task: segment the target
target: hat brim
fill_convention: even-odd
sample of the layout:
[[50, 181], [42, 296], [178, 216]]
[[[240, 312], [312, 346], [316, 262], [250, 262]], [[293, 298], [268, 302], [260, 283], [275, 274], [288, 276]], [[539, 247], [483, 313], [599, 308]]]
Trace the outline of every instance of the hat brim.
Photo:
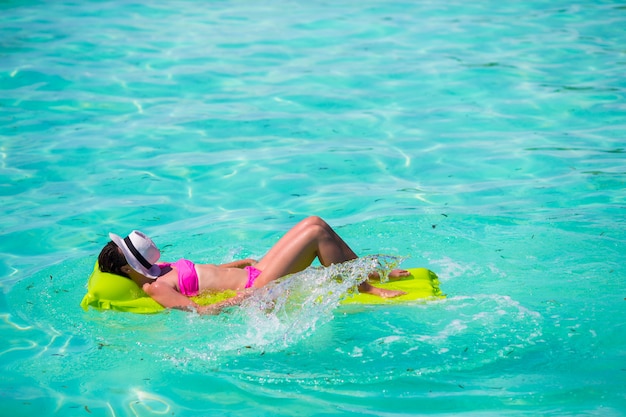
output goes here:
[[125, 242], [123, 238], [113, 233], [109, 233], [110, 239], [121, 249], [124, 256], [129, 265], [136, 271], [143, 275], [152, 279], [156, 279], [160, 276], [161, 270], [159, 266], [155, 264], [149, 269], [145, 268], [135, 257], [129, 249]]

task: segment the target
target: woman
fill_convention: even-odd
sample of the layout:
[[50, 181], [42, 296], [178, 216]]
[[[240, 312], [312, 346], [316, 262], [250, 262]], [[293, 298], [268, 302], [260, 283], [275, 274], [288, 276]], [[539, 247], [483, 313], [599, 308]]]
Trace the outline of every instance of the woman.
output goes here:
[[[260, 261], [246, 259], [221, 265], [203, 264], [195, 264], [188, 260], [182, 259], [174, 263], [156, 263], [160, 256], [160, 252], [151, 239], [137, 231], [133, 231], [130, 235], [123, 239], [112, 233], [108, 234], [112, 240], [107, 244], [100, 253], [98, 260], [101, 271], [117, 274], [131, 279], [141, 287], [151, 297], [166, 308], [174, 308], [212, 314], [219, 312], [222, 308], [240, 303], [249, 291], [244, 290], [259, 288], [281, 277], [305, 270], [317, 257], [322, 265], [327, 266], [356, 259], [357, 255], [325, 221], [318, 217], [312, 216], [301, 221], [281, 238]], [[189, 298], [205, 291], [223, 291], [234, 290], [239, 292], [238, 296], [217, 304], [206, 306], [199, 306]], [[359, 285], [359, 291], [385, 297], [394, 297], [405, 293], [374, 287], [366, 281]], [[408, 272], [404, 270], [393, 270], [389, 277], [398, 277], [407, 276]], [[376, 277], [378, 273], [374, 273], [369, 277]]]

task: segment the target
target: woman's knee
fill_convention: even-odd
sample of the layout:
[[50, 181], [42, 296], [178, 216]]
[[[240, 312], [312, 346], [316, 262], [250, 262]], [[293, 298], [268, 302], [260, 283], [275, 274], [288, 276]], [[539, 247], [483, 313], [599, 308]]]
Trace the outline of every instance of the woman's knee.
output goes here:
[[303, 222], [303, 226], [300, 233], [309, 237], [309, 240], [314, 240], [316, 241], [325, 240], [333, 237], [332, 229], [330, 227], [324, 220], [319, 217], [315, 216], [307, 217]]
[[310, 216], [305, 219], [302, 222], [303, 225], [310, 228], [318, 228], [329, 229], [330, 227], [321, 217], [317, 216]]

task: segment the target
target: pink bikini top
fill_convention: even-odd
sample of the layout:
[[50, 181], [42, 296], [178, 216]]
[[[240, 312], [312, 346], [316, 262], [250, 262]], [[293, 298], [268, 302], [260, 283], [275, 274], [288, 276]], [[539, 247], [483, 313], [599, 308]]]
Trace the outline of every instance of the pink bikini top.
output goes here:
[[159, 267], [171, 266], [177, 268], [178, 278], [178, 285], [180, 293], [186, 296], [194, 296], [198, 294], [199, 290], [199, 282], [194, 263], [185, 259], [181, 259], [173, 263], [158, 263]]

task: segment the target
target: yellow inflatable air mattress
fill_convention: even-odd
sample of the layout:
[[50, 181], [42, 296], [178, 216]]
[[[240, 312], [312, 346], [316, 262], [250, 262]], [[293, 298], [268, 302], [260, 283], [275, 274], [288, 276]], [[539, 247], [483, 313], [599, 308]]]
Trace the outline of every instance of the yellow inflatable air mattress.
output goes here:
[[[87, 283], [87, 292], [80, 305], [86, 311], [91, 307], [98, 310], [110, 310], [146, 314], [161, 312], [165, 308], [151, 298], [131, 280], [117, 275], [100, 272], [97, 262]], [[446, 297], [440, 292], [438, 279], [435, 273], [425, 268], [409, 269], [410, 276], [384, 283], [372, 282], [376, 287], [405, 291], [407, 295], [391, 298], [383, 298], [367, 294], [356, 294], [343, 300], [341, 304], [382, 304], [399, 303], [422, 299], [442, 298]], [[206, 305], [223, 301], [237, 294], [233, 291], [225, 291], [220, 293], [206, 294], [190, 298], [199, 305]]]

